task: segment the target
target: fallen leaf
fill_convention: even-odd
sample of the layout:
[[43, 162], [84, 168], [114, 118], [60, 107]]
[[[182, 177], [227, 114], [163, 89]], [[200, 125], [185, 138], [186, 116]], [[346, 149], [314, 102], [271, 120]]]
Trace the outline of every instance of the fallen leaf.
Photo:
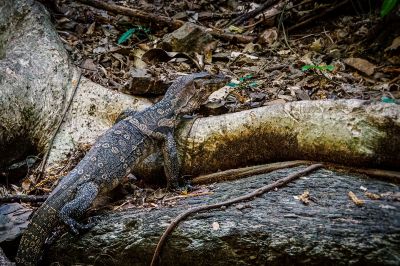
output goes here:
[[379, 195], [374, 193], [368, 192], [366, 190], [365, 194], [367, 197], [373, 200], [378, 200], [382, 197]]
[[321, 39], [317, 39], [310, 45], [310, 49], [317, 52], [321, 52], [323, 47], [322, 46]]
[[348, 195], [355, 205], [360, 206], [362, 206], [364, 203], [364, 201], [357, 198], [357, 197], [351, 190], [348, 194]]
[[259, 43], [262, 44], [266, 44], [270, 45], [274, 43], [277, 40], [278, 36], [277, 30], [274, 26], [274, 28], [270, 28], [262, 32], [260, 36], [259, 37]]
[[93, 22], [88, 28], [87, 32], [86, 33], [86, 34], [91, 35], [94, 33], [95, 29], [95, 22]]
[[356, 69], [357, 70], [366, 74], [369, 76], [373, 75], [376, 67], [375, 65], [364, 59], [360, 58], [346, 58], [348, 59], [344, 59], [344, 63]]
[[219, 230], [220, 228], [220, 226], [218, 222], [213, 222], [212, 225], [213, 230]]
[[229, 31], [233, 32], [234, 33], [239, 33], [239, 34], [244, 32], [244, 29], [233, 25], [229, 26]]
[[21, 186], [24, 191], [28, 191], [29, 190], [31, 185], [31, 181], [29, 179], [25, 179], [21, 184]]
[[81, 67], [82, 68], [87, 70], [91, 70], [94, 71], [98, 68], [97, 67], [94, 63], [93, 59], [86, 59], [82, 62]]
[[390, 50], [397, 50], [400, 46], [400, 36], [397, 37], [393, 40], [391, 45], [385, 49], [385, 53], [386, 52]]
[[310, 201], [310, 195], [309, 191], [304, 191], [302, 195], [298, 196], [298, 200], [302, 202], [303, 204], [308, 205]]
[[260, 58], [259, 57], [251, 55], [246, 54], [239, 52], [232, 52], [231, 55], [232, 58], [236, 58], [242, 55], [243, 56], [247, 57], [247, 58], [255, 60]]

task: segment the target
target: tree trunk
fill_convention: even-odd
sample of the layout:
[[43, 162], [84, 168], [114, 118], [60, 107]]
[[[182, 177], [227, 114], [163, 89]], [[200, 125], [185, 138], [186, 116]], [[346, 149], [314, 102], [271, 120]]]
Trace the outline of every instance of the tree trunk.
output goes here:
[[[33, 149], [44, 154], [48, 148], [49, 142], [60, 122], [63, 113], [67, 108], [79, 79], [78, 72], [71, 62], [50, 20], [49, 15], [42, 5], [32, 0], [17, 0], [13, 1], [4, 0], [0, 2], [0, 132], [0, 168], [24, 156], [28, 151]], [[100, 134], [112, 125], [113, 121], [120, 111], [127, 108], [140, 109], [150, 106], [150, 102], [145, 99], [137, 98], [111, 91], [82, 77], [77, 93], [73, 99], [72, 107], [56, 139], [57, 148], [52, 152], [50, 161], [65, 159], [68, 152], [72, 149], [76, 143], [91, 142]]]

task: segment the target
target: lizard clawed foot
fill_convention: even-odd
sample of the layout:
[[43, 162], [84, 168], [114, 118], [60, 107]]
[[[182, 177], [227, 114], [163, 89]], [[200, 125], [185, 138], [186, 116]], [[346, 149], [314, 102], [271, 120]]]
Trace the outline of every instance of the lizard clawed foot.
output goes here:
[[91, 217], [88, 219], [88, 223], [84, 224], [83, 223], [79, 223], [75, 221], [72, 224], [68, 224], [70, 228], [71, 233], [75, 235], [77, 235], [85, 233], [95, 226], [99, 221], [100, 219], [97, 217]]
[[73, 235], [77, 235], [85, 233], [95, 226], [100, 220], [100, 218], [96, 217], [92, 217], [88, 218], [88, 223], [85, 223], [87, 224], [77, 222], [76, 220], [69, 217], [65, 218], [64, 216], [64, 223], [69, 227], [70, 231]]

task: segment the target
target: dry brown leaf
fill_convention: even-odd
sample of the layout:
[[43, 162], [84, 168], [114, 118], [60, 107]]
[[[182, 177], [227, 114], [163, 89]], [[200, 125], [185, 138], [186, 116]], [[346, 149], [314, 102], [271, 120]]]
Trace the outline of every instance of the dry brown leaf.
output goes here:
[[323, 47], [321, 41], [320, 37], [319, 39], [315, 39], [313, 43], [310, 46], [310, 48], [312, 51], [321, 52]]
[[378, 200], [382, 197], [380, 195], [366, 191], [365, 194], [367, 197], [373, 200]]
[[304, 191], [302, 195], [298, 196], [297, 199], [303, 203], [303, 204], [308, 205], [310, 201], [310, 195], [309, 191]]
[[354, 68], [359, 71], [364, 73], [369, 76], [373, 75], [376, 67], [375, 65], [364, 59], [360, 58], [346, 58], [348, 59], [344, 59], [344, 63]]
[[32, 181], [27, 178], [21, 183], [21, 186], [24, 191], [28, 191], [30, 189]]
[[270, 45], [274, 43], [277, 39], [278, 37], [278, 33], [276, 28], [274, 27], [269, 29], [268, 29], [262, 32], [260, 36], [259, 37], [259, 43], [262, 44], [266, 44]]
[[364, 203], [364, 201], [360, 199], [358, 199], [356, 195], [351, 191], [349, 191], [348, 195], [355, 205], [360, 206], [362, 206]]
[[93, 22], [88, 28], [87, 32], [86, 33], [86, 34], [91, 35], [94, 33], [95, 29], [95, 22]]
[[397, 50], [400, 46], [400, 36], [397, 37], [393, 40], [391, 45], [385, 49], [385, 52], [391, 50]]

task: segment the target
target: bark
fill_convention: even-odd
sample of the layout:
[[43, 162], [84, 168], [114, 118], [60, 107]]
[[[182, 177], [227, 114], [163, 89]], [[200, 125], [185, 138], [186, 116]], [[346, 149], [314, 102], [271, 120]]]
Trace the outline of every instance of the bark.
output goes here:
[[[400, 202], [385, 198], [378, 200], [372, 200], [366, 197], [360, 189], [361, 185], [373, 193], [399, 192], [398, 186], [376, 180], [321, 169], [276, 191], [265, 194], [253, 200], [228, 207], [193, 215], [180, 224], [169, 237], [161, 253], [161, 265], [350, 265], [396, 265], [400, 263], [400, 214], [398, 210]], [[259, 175], [239, 180], [216, 184], [212, 189], [215, 194], [181, 200], [176, 206], [150, 209], [135, 209], [101, 216], [99, 224], [86, 234], [76, 237], [66, 234], [52, 246], [46, 256], [46, 264], [57, 262], [63, 265], [81, 264], [110, 265], [149, 265], [158, 240], [162, 233], [175, 216], [191, 207], [218, 202], [242, 195], [305, 167], [281, 170], [265, 175]], [[302, 194], [305, 190], [309, 190], [311, 201], [307, 206], [293, 197]], [[348, 191], [353, 191], [359, 199], [364, 200], [364, 205], [358, 207], [348, 197]], [[212, 229], [215, 222], [219, 224], [219, 229]]]
[[[198, 119], [184, 124], [178, 132], [177, 137], [182, 165], [182, 175], [194, 176], [242, 166], [278, 161], [293, 160], [308, 160], [329, 162], [352, 166], [357, 166], [400, 169], [400, 109], [398, 105], [381, 103], [371, 103], [359, 100], [341, 100], [337, 101], [304, 101], [264, 107], [236, 113]], [[162, 173], [162, 163], [160, 157], [154, 156], [142, 165], [138, 166], [135, 173], [148, 178], [152, 176], [159, 177]]]
[[[21, 158], [30, 150], [36, 150], [40, 153], [45, 153], [51, 139], [70, 100], [79, 77], [77, 70], [71, 64], [68, 55], [52, 25], [48, 14], [42, 5], [32, 0], [24, 0], [8, 1], [2, 0], [0, 4], [0, 128], [0, 167]], [[76, 96], [73, 99], [72, 107], [54, 143], [57, 148], [50, 154], [50, 162], [63, 159], [74, 148], [76, 143], [91, 142], [100, 134], [112, 125], [113, 120], [122, 109], [130, 108], [135, 109], [142, 109], [150, 105], [149, 101], [141, 98], [137, 98], [111, 91], [82, 77]]]

